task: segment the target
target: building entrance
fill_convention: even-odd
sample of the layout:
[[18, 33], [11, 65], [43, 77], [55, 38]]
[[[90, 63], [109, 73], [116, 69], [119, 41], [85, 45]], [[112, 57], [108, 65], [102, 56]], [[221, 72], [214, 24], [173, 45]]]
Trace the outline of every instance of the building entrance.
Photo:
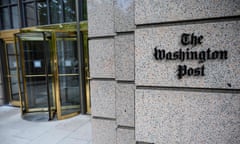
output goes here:
[[76, 32], [68, 32], [60, 31], [62, 32], [52, 31], [43, 31], [39, 32], [36, 31], [16, 33], [15, 37], [16, 45], [20, 51], [20, 57], [19, 64], [21, 68], [18, 72], [19, 72], [19, 81], [23, 81], [23, 86], [19, 88], [21, 92], [20, 103], [23, 116], [24, 115], [37, 112], [46, 112], [50, 121], [55, 118], [59, 119], [63, 119], [77, 115], [80, 111], [80, 107], [82, 103], [81, 95], [83, 88], [81, 81], [85, 79], [84, 73], [79, 72], [81, 64], [81, 55], [79, 55], [80, 52], [77, 45], [77, 39]]

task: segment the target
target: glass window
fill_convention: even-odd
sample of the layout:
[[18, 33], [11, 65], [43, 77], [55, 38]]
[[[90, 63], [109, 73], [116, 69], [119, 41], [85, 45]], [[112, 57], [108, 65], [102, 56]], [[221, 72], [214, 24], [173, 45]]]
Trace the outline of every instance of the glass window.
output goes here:
[[22, 0], [25, 2], [34, 2], [36, 0]]
[[12, 16], [13, 28], [19, 28], [19, 15], [18, 8], [19, 7], [15, 6], [11, 8], [12, 12]]
[[83, 15], [83, 20], [87, 20], [87, 0], [83, 0], [83, 3], [79, 5], [82, 5]]
[[[58, 23], [69, 22], [75, 22], [76, 20], [76, 9], [75, 0], [23, 0], [21, 1], [23, 5], [23, 12], [19, 12], [19, 8], [18, 10], [19, 4], [19, 0], [0, 0], [0, 29], [4, 29], [19, 28], [20, 26], [20, 22], [24, 24], [24, 27], [40, 25], [54, 24]], [[86, 20], [87, 18], [87, 10], [86, 6], [87, 4], [87, 0], [82, 0], [79, 2], [80, 6], [80, 20]]]
[[51, 22], [52, 24], [59, 23], [63, 22], [63, 18], [62, 13], [63, 15], [62, 10], [62, 6], [59, 0], [54, 0], [50, 1], [50, 7], [51, 15], [50, 13], [51, 18]]
[[0, 5], [4, 5], [9, 4], [9, 0], [0, 0]]
[[35, 26], [37, 21], [36, 22], [35, 8], [34, 3], [28, 3], [24, 5], [25, 13], [26, 22], [26, 26]]
[[11, 27], [10, 16], [8, 7], [4, 8], [2, 8], [0, 12], [2, 24], [2, 29], [10, 29]]
[[0, 0], [0, 29], [5, 29], [18, 28], [19, 26], [19, 20], [18, 16], [19, 14], [17, 4], [18, 6], [18, 1], [16, 0]]
[[65, 0], [63, 1], [64, 3], [64, 18], [65, 16], [64, 21], [67, 22], [71, 22], [76, 21], [76, 14], [75, 10], [76, 12], [75, 7], [75, 0]]
[[7, 44], [7, 54], [11, 54], [14, 55], [16, 54], [14, 49], [14, 45], [11, 43], [9, 44]]
[[38, 2], [38, 16], [39, 24], [42, 25], [48, 24], [48, 18], [47, 3], [45, 2]]
[[11, 4], [17, 4], [18, 2], [18, 0], [11, 0]]

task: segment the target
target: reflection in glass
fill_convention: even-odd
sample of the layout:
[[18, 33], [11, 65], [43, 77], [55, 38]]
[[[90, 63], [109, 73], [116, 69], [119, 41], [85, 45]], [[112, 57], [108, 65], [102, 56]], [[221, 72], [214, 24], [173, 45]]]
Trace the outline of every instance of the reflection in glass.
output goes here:
[[15, 6], [11, 8], [12, 10], [12, 16], [13, 28], [19, 28], [19, 14], [17, 6]]
[[35, 7], [33, 2], [31, 3], [24, 4], [25, 16], [26, 16], [25, 20], [26, 18], [26, 26], [32, 26], [36, 25], [36, 17], [35, 13], [34, 8]]
[[9, 3], [9, 1], [7, 0], [0, 0], [0, 5], [10, 4]]
[[18, 75], [17, 71], [17, 67], [16, 56], [8, 56], [8, 61], [9, 65], [8, 63], [9, 69], [9, 73], [11, 77], [17, 77], [17, 73]]
[[19, 1], [17, 0], [11, 0], [12, 5], [13, 4], [15, 4]]
[[50, 2], [50, 7], [51, 15], [50, 13], [51, 18], [51, 22], [52, 24], [59, 23], [63, 22], [62, 9], [62, 7], [59, 0], [53, 0], [51, 1]]
[[11, 90], [12, 100], [19, 101], [19, 88], [18, 81], [17, 77], [11, 77], [10, 81], [11, 79]]
[[82, 8], [83, 10], [83, 20], [87, 20], [87, 0], [83, 0]]
[[59, 75], [60, 94], [60, 98], [61, 104], [62, 115], [66, 115], [75, 112], [79, 112], [80, 110], [80, 95], [79, 88], [80, 90], [79, 80], [79, 76], [78, 57], [77, 44], [76, 40], [76, 36], [73, 34], [66, 35], [66, 33], [57, 33], [57, 44], [58, 64], [60, 77]]
[[17, 56], [16, 52], [14, 48], [14, 44], [12, 43], [10, 43], [6, 45], [7, 52], [8, 66], [8, 75], [9, 73], [8, 83], [10, 87], [9, 91], [10, 91], [11, 96], [10, 100], [13, 101], [19, 101], [19, 86], [18, 79], [17, 75], [18, 77], [17, 68], [17, 59], [16, 61]]
[[47, 8], [47, 3], [45, 2], [38, 2], [38, 14], [39, 24], [41, 25], [48, 24], [48, 17], [47, 19], [48, 15]]
[[[30, 78], [26, 78], [27, 93], [28, 99], [28, 104], [29, 108], [44, 108], [48, 107], [48, 94], [47, 90], [46, 77], [32, 77]], [[52, 94], [53, 96], [52, 89], [52, 77], [48, 77], [49, 89], [49, 95], [51, 99], [50, 101], [51, 105], [52, 107], [53, 105], [53, 99]]]
[[57, 41], [58, 53], [59, 72], [61, 74], [66, 74], [66, 73], [70, 74], [74, 74], [72, 73], [78, 74], [78, 60], [77, 45], [76, 40], [66, 41], [67, 40], [63, 40], [61, 41]]
[[[60, 97], [62, 108], [62, 113], [63, 115], [78, 111], [80, 111], [80, 102], [79, 85], [79, 77], [77, 76], [64, 76], [59, 78], [60, 84], [60, 93], [61, 97]], [[75, 104], [75, 107], [68, 108], [65, 106], [74, 106]]]
[[11, 27], [10, 16], [8, 7], [4, 8], [1, 8], [0, 11], [1, 19], [2, 23], [1, 21], [2, 25], [2, 29], [10, 29]]
[[[24, 51], [25, 65], [25, 71], [27, 75], [34, 75], [45, 74], [45, 56], [48, 54], [45, 51], [45, 49], [46, 45], [41, 41], [24, 41], [23, 43], [24, 47]], [[51, 71], [49, 62], [48, 60], [48, 64], [49, 72]]]
[[75, 0], [63, 0], [64, 4], [64, 21], [67, 22], [71, 22], [76, 21], [75, 5]]
[[15, 54], [14, 46], [13, 43], [9, 43], [8, 45], [7, 43], [7, 53], [10, 54]]

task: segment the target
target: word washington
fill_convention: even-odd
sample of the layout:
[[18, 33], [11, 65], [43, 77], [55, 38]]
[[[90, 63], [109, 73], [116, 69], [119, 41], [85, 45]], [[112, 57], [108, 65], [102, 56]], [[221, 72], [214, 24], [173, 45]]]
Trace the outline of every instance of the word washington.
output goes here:
[[156, 46], [154, 49], [154, 56], [156, 60], [179, 60], [182, 62], [186, 60], [198, 60], [199, 63], [202, 63], [206, 61], [207, 60], [215, 60], [219, 59], [222, 60], [226, 60], [228, 57], [228, 52], [225, 50], [218, 50], [212, 51], [209, 47], [207, 50], [197, 51], [192, 51], [188, 48], [185, 50], [180, 49], [177, 51], [172, 52], [170, 51], [165, 51], [165, 49], [158, 49]]
[[[154, 54], [153, 54], [156, 60], [178, 60], [182, 62], [186, 60], [196, 60], [200, 63], [204, 63], [207, 60], [218, 60], [216, 59], [222, 60], [226, 60], [228, 57], [228, 52], [225, 50], [218, 50], [212, 51], [209, 47], [207, 50], [197, 51], [193, 51], [188, 48], [185, 50], [180, 49], [176, 51], [170, 52], [172, 51], [167, 51], [164, 49], [158, 49], [158, 47], [155, 47], [154, 50]], [[195, 68], [189, 67], [185, 65], [178, 65], [177, 72], [178, 72], [177, 75], [178, 79], [182, 79], [182, 77], [187, 76], [205, 76], [204, 69], [205, 71], [205, 69], [204, 65]]]

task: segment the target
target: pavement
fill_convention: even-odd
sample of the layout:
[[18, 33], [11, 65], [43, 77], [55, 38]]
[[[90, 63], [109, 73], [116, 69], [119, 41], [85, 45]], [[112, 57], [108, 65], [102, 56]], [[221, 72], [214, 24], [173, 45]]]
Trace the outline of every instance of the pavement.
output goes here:
[[69, 119], [61, 120], [48, 121], [28, 120], [21, 118], [21, 113], [19, 108], [6, 105], [4, 106], [0, 106], [0, 144], [92, 144], [91, 120], [91, 115], [79, 115]]

